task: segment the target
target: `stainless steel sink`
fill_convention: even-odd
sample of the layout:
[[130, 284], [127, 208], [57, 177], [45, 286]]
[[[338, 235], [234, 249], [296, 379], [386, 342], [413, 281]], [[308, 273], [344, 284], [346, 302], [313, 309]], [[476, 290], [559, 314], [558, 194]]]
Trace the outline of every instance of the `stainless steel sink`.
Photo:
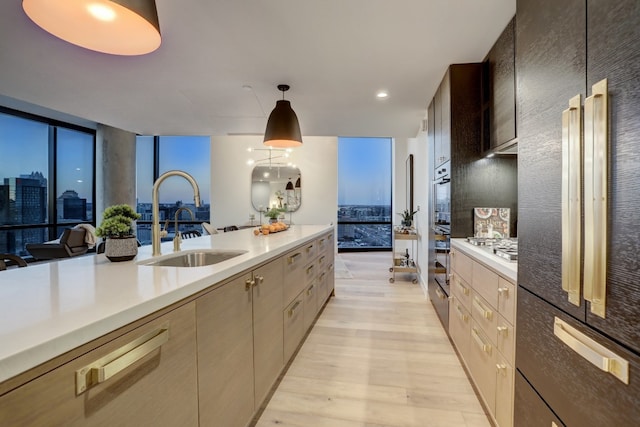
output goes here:
[[199, 267], [213, 265], [246, 253], [248, 251], [239, 250], [233, 251], [211, 250], [187, 250], [168, 256], [156, 259], [154, 258], [140, 262], [141, 265], [177, 267]]

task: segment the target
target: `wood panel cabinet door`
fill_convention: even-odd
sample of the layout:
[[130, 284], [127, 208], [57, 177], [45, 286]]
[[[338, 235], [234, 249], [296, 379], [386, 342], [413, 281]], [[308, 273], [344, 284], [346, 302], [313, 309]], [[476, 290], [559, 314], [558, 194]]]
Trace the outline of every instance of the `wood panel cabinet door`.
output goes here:
[[441, 89], [440, 85], [437, 90], [433, 99], [434, 113], [434, 168], [438, 167], [440, 164], [444, 163], [444, 157], [442, 151], [442, 118]]
[[281, 257], [255, 270], [253, 279], [255, 283], [253, 290], [253, 327], [254, 349], [255, 395], [256, 406], [262, 403], [284, 366], [282, 311], [284, 307], [283, 300], [284, 258]]
[[516, 134], [515, 90], [515, 46], [514, 42], [515, 18], [507, 26], [490, 51], [487, 58], [490, 90], [490, 124], [489, 128], [490, 148], [496, 147], [515, 138]]
[[200, 425], [206, 426], [245, 427], [254, 413], [254, 382], [252, 312], [252, 299], [251, 274], [247, 274], [224, 284], [199, 298], [196, 302], [197, 316], [198, 380], [200, 419]]
[[[97, 348], [47, 373], [0, 397], [0, 426], [198, 426], [198, 393], [196, 366], [195, 303], [188, 303]], [[99, 368], [116, 365], [134, 352], [141, 352], [146, 355], [130, 364], [101, 383], [89, 384], [85, 391], [77, 392], [77, 372], [90, 365]], [[119, 352], [128, 345], [133, 345], [126, 354]], [[91, 375], [89, 370], [84, 378], [90, 383]], [[118, 352], [119, 359], [112, 358]]]
[[518, 284], [580, 319], [585, 317], [584, 303], [577, 307], [569, 302], [561, 284], [561, 236], [562, 126], [561, 114], [568, 106], [569, 99], [581, 93], [584, 100], [586, 63], [585, 44], [586, 35], [585, 6], [584, 0], [518, 0], [516, 16], [516, 55], [518, 149]]
[[[518, 321], [516, 339], [516, 357], [518, 370], [550, 406], [555, 414], [568, 426], [592, 427], [609, 426], [637, 426], [640, 419], [640, 406], [637, 401], [640, 394], [640, 356], [572, 318], [528, 291], [522, 290], [518, 295], [518, 316], [526, 320]], [[521, 409], [518, 405], [527, 403], [520, 400], [515, 409], [516, 415]], [[623, 382], [623, 372], [628, 372], [628, 383]]]
[[640, 110], [640, 2], [636, 0], [588, 0], [587, 5], [587, 81], [588, 95], [591, 95], [591, 85], [607, 77], [609, 97], [609, 149], [610, 153], [608, 210], [609, 228], [606, 307], [605, 320], [591, 313], [587, 301], [587, 323], [640, 352], [640, 328], [637, 323], [640, 318], [640, 214], [640, 121], [638, 117]]

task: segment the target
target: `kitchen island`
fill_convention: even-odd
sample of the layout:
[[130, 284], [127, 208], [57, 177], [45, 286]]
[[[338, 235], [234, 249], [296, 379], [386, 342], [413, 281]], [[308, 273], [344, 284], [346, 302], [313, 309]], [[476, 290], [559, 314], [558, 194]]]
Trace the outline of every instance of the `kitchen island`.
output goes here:
[[[126, 346], [143, 338], [137, 337], [132, 341], [127, 337], [139, 330], [149, 337], [146, 342], [169, 342], [131, 363], [130, 371], [159, 373], [163, 362], [172, 360], [170, 342], [178, 339], [180, 351], [186, 354], [171, 370], [187, 369], [179, 380], [192, 379], [186, 386], [196, 405], [200, 396], [201, 406], [216, 407], [214, 402], [203, 400], [204, 386], [215, 381], [208, 381], [200, 375], [210, 374], [212, 379], [220, 373], [206, 371], [212, 366], [221, 366], [233, 359], [222, 353], [236, 351], [243, 337], [250, 337], [251, 343], [245, 355], [253, 366], [254, 347], [256, 352], [255, 371], [256, 391], [251, 383], [251, 403], [241, 416], [250, 418], [287, 362], [282, 352], [283, 344], [295, 348], [304, 335], [302, 315], [315, 317], [333, 289], [333, 227], [326, 225], [296, 225], [283, 232], [255, 236], [250, 229], [185, 240], [182, 245], [183, 252], [193, 250], [247, 251], [242, 254], [214, 265], [188, 268], [144, 265], [151, 259], [151, 247], [141, 247], [135, 261], [113, 263], [100, 254], [41, 264], [3, 272], [0, 282], [0, 424], [8, 419], [7, 407], [15, 407], [20, 400], [10, 400], [24, 389], [27, 396], [38, 395], [41, 380], [90, 353], [111, 345], [118, 351], [120, 337]], [[90, 397], [80, 385], [80, 378], [90, 392], [103, 394], [128, 382], [127, 392], [154, 375], [126, 380], [127, 372], [120, 373], [111, 384], [102, 385], [101, 376], [108, 375], [109, 359], [104, 368], [96, 368], [84, 378], [82, 370], [74, 366], [75, 378], [71, 385], [82, 411], [68, 409], [71, 419], [79, 423], [97, 422], [102, 406], [88, 410], [86, 399]], [[225, 315], [248, 313], [241, 321], [224, 324]], [[273, 327], [267, 336], [255, 333], [267, 320]], [[162, 258], [172, 256], [172, 243], [162, 244]], [[259, 306], [260, 297], [272, 294], [268, 307]], [[205, 356], [218, 357], [219, 363], [204, 364]], [[251, 372], [250, 379], [254, 380], [254, 370], [245, 364], [240, 371]], [[272, 356], [261, 366], [258, 356]], [[217, 338], [210, 346], [206, 342], [209, 337]], [[38, 407], [37, 402], [24, 402], [30, 406]], [[262, 367], [271, 371], [263, 376]], [[234, 291], [240, 298], [232, 301]], [[100, 404], [108, 408], [113, 402]]]

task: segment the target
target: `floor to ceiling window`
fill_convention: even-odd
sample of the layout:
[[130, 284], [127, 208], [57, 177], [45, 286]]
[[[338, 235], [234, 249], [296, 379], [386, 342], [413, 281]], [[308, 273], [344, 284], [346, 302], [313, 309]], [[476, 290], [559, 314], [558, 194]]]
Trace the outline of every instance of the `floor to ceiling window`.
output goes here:
[[57, 238], [63, 229], [81, 223], [94, 223], [95, 165], [95, 130], [83, 128], [69, 124], [0, 107], [0, 252], [15, 254], [25, 257], [31, 256], [24, 247], [29, 243], [40, 243]]
[[390, 250], [392, 223], [391, 219], [392, 185], [392, 138], [352, 138], [340, 137], [338, 143], [338, 251], [355, 251]]
[[210, 221], [210, 138], [206, 136], [138, 136], [136, 143], [136, 170], [137, 212], [141, 214], [141, 219], [137, 221], [137, 236], [142, 244], [151, 244], [152, 208], [151, 204], [153, 183], [162, 174], [170, 170], [182, 170], [192, 175], [198, 184], [202, 202], [201, 207], [196, 208], [193, 198], [193, 189], [187, 181], [179, 177], [170, 177], [162, 183], [159, 193], [160, 221], [165, 222], [171, 237], [174, 233], [175, 213], [181, 208], [186, 208], [193, 213], [193, 219], [187, 210], [183, 209], [179, 214], [179, 230], [184, 231], [192, 229], [200, 231], [200, 223]]

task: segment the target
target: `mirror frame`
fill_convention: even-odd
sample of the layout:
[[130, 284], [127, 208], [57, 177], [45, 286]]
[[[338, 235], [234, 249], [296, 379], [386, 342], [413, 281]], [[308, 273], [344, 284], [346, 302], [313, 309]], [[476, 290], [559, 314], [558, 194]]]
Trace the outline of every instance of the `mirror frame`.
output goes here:
[[[252, 207], [259, 212], [264, 212], [270, 209], [275, 203], [275, 192], [281, 190], [284, 196], [282, 206], [287, 205], [285, 212], [295, 212], [300, 208], [302, 199], [301, 194], [301, 186], [295, 187], [296, 180], [301, 180], [301, 173], [298, 167], [282, 165], [269, 165], [261, 164], [254, 166], [251, 172], [251, 195], [250, 195]], [[263, 195], [269, 198], [262, 205], [255, 194], [258, 187], [257, 183], [267, 183], [270, 189], [263, 191]], [[294, 184], [293, 194], [287, 194], [286, 186], [289, 180]], [[298, 202], [294, 209], [290, 209], [291, 205], [289, 201], [291, 197]], [[259, 179], [259, 176], [266, 172], [277, 175]], [[281, 188], [276, 188], [279, 184]]]
[[410, 154], [406, 161], [406, 205], [409, 212], [414, 212], [414, 180], [413, 176], [414, 172], [413, 167], [413, 154]]

